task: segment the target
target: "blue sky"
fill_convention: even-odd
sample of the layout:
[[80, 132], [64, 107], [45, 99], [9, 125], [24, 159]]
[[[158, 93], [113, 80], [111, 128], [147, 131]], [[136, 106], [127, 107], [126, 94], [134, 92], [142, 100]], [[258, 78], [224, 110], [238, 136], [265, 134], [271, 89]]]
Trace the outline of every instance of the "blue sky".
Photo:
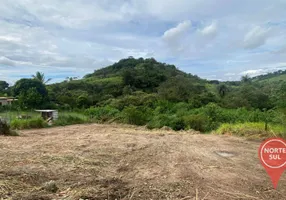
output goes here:
[[13, 83], [20, 78], [29, 77], [37, 71], [43, 72], [55, 82], [61, 81], [68, 77], [82, 76], [95, 70], [111, 64], [129, 56], [138, 57], [153, 57], [159, 61], [174, 64], [180, 69], [207, 79], [230, 80], [238, 80], [243, 75], [248, 74], [252, 76], [286, 68], [286, 0], [191, 0], [68, 0], [0, 0], [0, 79]]

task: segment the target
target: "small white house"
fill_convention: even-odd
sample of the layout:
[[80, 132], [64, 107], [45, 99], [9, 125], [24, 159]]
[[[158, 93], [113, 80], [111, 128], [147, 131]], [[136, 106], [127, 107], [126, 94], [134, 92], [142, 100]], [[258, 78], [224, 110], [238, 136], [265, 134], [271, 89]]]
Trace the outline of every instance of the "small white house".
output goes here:
[[0, 97], [0, 106], [2, 106], [11, 105], [13, 101], [17, 101], [18, 100], [12, 97]]

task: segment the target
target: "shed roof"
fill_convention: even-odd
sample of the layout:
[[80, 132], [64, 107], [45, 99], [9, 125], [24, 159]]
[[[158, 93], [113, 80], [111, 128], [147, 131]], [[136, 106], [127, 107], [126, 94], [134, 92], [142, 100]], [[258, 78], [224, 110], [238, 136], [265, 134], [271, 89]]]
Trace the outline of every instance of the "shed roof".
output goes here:
[[58, 110], [56, 110], [34, 110], [37, 112], [54, 112]]
[[12, 100], [17, 98], [11, 97], [0, 97], [0, 100]]

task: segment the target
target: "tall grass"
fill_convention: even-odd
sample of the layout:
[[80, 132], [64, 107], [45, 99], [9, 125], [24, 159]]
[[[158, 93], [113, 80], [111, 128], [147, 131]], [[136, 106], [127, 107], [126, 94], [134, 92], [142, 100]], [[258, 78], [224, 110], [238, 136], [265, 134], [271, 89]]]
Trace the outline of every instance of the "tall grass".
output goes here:
[[92, 121], [86, 116], [80, 113], [68, 112], [61, 112], [60, 114], [59, 112], [59, 117], [58, 119], [54, 121], [53, 126], [63, 126], [75, 124], [79, 124], [88, 123]]
[[89, 117], [89, 118], [94, 120], [98, 122], [105, 122], [112, 119], [117, 118], [117, 117], [120, 112], [118, 109], [109, 106], [105, 106], [103, 107], [93, 107], [85, 110], [84, 114]]
[[251, 138], [262, 138], [275, 137], [279, 137], [286, 138], [286, 132], [285, 128], [281, 125], [276, 125], [272, 124], [268, 125], [268, 129], [266, 132], [265, 127], [265, 123], [259, 122], [255, 123], [251, 123], [247, 122], [249, 123], [239, 123], [235, 124], [225, 123], [220, 126], [215, 132], [215, 133], [220, 134], [226, 134], [240, 136]]
[[19, 130], [24, 129], [41, 128], [47, 127], [48, 126], [47, 122], [42, 119], [43, 118], [37, 117], [39, 118], [23, 119], [13, 119], [10, 124], [11, 128], [15, 130], [15, 129]]
[[40, 117], [40, 113], [33, 111], [3, 111], [5, 112], [0, 112], [0, 118], [4, 119], [9, 122], [13, 121], [13, 120], [17, 119], [18, 116], [30, 116], [32, 118], [36, 118]]
[[129, 106], [125, 108], [124, 109], [121, 113], [121, 117], [120, 117], [121, 122], [129, 124], [138, 125], [145, 125], [147, 123], [148, 119], [148, 114], [139, 109], [139, 107], [131, 106]]

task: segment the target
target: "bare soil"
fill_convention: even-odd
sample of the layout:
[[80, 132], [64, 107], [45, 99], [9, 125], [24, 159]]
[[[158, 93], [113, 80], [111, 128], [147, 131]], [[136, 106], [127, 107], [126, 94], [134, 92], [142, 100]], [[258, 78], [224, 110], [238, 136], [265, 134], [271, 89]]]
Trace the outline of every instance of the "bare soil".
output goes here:
[[142, 127], [136, 127], [112, 124], [106, 125], [92, 124], [90, 125], [80, 125], [34, 130], [21, 131], [19, 137], [0, 137], [0, 199], [25, 199], [33, 200], [66, 199], [113, 200], [118, 199], [129, 200], [146, 199], [203, 200], [261, 199], [267, 200], [271, 199], [278, 200], [286, 199], [286, 172], [281, 178], [277, 190], [272, 189], [271, 181], [260, 163], [257, 154], [260, 142], [229, 136], [208, 135], [198, 134], [194, 132], [175, 132], [168, 130], [147, 130]]

